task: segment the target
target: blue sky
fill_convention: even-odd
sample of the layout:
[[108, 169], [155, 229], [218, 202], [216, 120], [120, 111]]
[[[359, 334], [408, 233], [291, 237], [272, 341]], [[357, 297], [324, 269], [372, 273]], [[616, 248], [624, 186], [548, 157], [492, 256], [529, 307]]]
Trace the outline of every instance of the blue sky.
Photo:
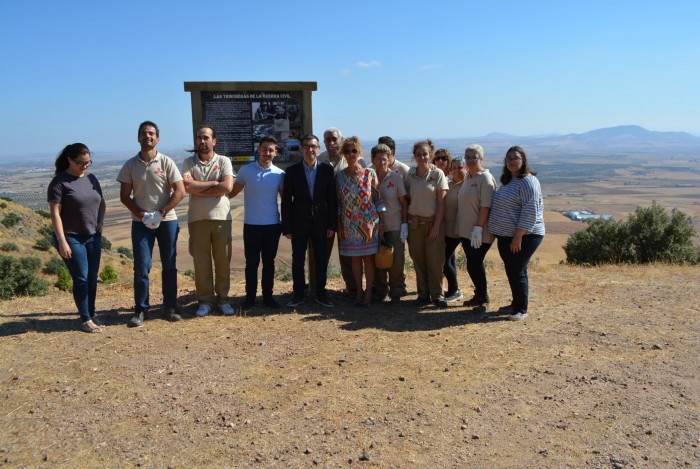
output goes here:
[[317, 81], [319, 90], [313, 94], [314, 131], [320, 134], [326, 127], [337, 126], [346, 134], [372, 138], [386, 134], [399, 138], [480, 136], [492, 132], [526, 135], [580, 132], [623, 124], [638, 124], [650, 130], [685, 131], [700, 136], [700, 1], [593, 0], [465, 1], [362, 0], [344, 1], [148, 1], [0, 1], [0, 48], [3, 71], [0, 75], [0, 136], [4, 143], [0, 156], [58, 152], [64, 144], [80, 140], [96, 151], [137, 150], [136, 128], [143, 119], [153, 120], [161, 126], [161, 148], [183, 148], [191, 144], [190, 94], [183, 91], [184, 81]]

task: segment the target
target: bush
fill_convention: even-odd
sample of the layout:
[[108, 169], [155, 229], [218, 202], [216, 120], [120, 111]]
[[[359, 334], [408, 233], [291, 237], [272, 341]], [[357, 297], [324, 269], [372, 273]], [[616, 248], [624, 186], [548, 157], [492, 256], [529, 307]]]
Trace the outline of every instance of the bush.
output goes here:
[[114, 268], [110, 265], [106, 265], [102, 271], [99, 275], [99, 278], [106, 284], [116, 283], [118, 279], [118, 275]]
[[109, 251], [111, 250], [112, 244], [105, 236], [101, 236], [101, 249], [105, 251]]
[[8, 242], [3, 244], [0, 246], [0, 250], [7, 252], [12, 251], [19, 251], [19, 247], [16, 243]]
[[48, 291], [48, 282], [36, 276], [33, 268], [36, 263], [32, 260], [37, 258], [23, 258], [17, 259], [12, 257], [0, 255], [0, 299], [6, 300], [18, 296], [28, 295], [29, 296], [40, 296], [45, 295]]
[[44, 218], [49, 219], [50, 219], [51, 216], [50, 213], [43, 210], [35, 210], [35, 214], [36, 213]]
[[0, 204], [0, 208], [4, 209], [7, 208], [7, 204], [5, 202], [1, 202]]
[[40, 269], [41, 265], [41, 259], [34, 257], [22, 257], [18, 259], [22, 269], [27, 270], [32, 272], [36, 272]]
[[51, 226], [45, 225], [38, 229], [38, 233], [43, 237], [47, 238], [52, 239], [53, 235], [53, 229]]
[[48, 251], [53, 247], [53, 243], [52, 240], [45, 237], [42, 237], [37, 240], [34, 247], [37, 249], [41, 251]]
[[133, 259], [133, 255], [131, 250], [126, 247], [122, 246], [117, 248], [117, 253], [118, 253], [125, 257], [129, 259]]
[[64, 266], [59, 269], [57, 273], [57, 281], [54, 285], [60, 290], [70, 292], [68, 291], [72, 291], [73, 282], [68, 269]]
[[699, 256], [700, 249], [694, 247], [692, 239], [695, 235], [695, 230], [687, 216], [681, 210], [673, 209], [669, 217], [665, 209], [654, 201], [650, 207], [644, 208], [639, 207], [628, 217], [628, 221], [624, 223], [607, 220], [593, 220], [588, 222], [587, 228], [571, 235], [564, 246], [568, 263], [586, 265], [663, 262], [673, 264], [696, 264], [700, 261]]
[[57, 274], [59, 269], [66, 266], [64, 262], [61, 258], [52, 257], [45, 265], [43, 272], [47, 274], [53, 275]]
[[189, 278], [194, 280], [195, 276], [195, 273], [193, 269], [188, 269], [184, 271], [183, 275]]
[[21, 220], [20, 216], [13, 212], [11, 212], [6, 215], [0, 223], [2, 223], [6, 228], [10, 228], [14, 226]]
[[290, 266], [286, 264], [282, 263], [278, 263], [276, 267], [275, 275], [275, 279], [281, 281], [290, 281], [293, 279], [292, 274], [292, 270]]
[[10, 198], [5, 196], [0, 196], [0, 200], [9, 201], [7, 202], [11, 202], [14, 200]]

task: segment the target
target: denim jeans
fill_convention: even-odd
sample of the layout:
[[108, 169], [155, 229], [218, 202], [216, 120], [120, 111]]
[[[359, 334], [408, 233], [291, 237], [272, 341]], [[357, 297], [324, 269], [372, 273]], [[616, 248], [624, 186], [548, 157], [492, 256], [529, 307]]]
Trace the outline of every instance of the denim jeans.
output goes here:
[[528, 234], [523, 236], [520, 251], [516, 253], [511, 252], [510, 247], [513, 237], [498, 237], [497, 241], [499, 253], [504, 263], [507, 277], [512, 293], [512, 301], [511, 305], [514, 313], [521, 312], [526, 313], [528, 309], [528, 301], [529, 291], [527, 266], [532, 256], [543, 240], [543, 235]]
[[457, 275], [456, 254], [455, 252], [460, 243], [460, 239], [451, 237], [445, 236], [445, 260], [443, 268], [443, 273], [447, 281], [448, 286], [447, 291], [449, 295], [454, 294], [459, 288]]
[[[76, 306], [83, 322], [91, 320], [95, 314], [95, 307], [98, 275], [101, 256], [101, 233], [96, 233], [92, 235], [82, 235], [64, 234], [73, 254], [70, 259], [63, 259], [73, 281], [73, 295]], [[54, 246], [59, 250], [57, 238], [53, 235]]]
[[149, 298], [149, 275], [152, 265], [152, 251], [157, 239], [162, 267], [162, 291], [164, 307], [177, 307], [177, 293], [176, 244], [179, 232], [179, 226], [177, 220], [172, 221], [163, 221], [157, 229], [152, 230], [139, 221], [132, 221], [132, 228], [131, 232], [134, 260], [134, 289], [135, 307], [137, 311], [146, 311], [150, 307]]
[[474, 287], [474, 295], [479, 298], [489, 298], [488, 291], [486, 273], [484, 263], [485, 257], [492, 244], [490, 243], [483, 243], [478, 249], [472, 248], [470, 239], [466, 238], [460, 238], [462, 246], [466, 254], [467, 262], [467, 270]]
[[244, 224], [243, 230], [244, 250], [246, 263], [245, 268], [245, 282], [246, 298], [251, 299], [255, 299], [257, 292], [257, 281], [258, 267], [262, 257], [262, 293], [265, 298], [271, 297], [273, 293], [275, 269], [275, 260], [277, 253], [281, 231], [281, 224], [265, 225], [260, 225]]

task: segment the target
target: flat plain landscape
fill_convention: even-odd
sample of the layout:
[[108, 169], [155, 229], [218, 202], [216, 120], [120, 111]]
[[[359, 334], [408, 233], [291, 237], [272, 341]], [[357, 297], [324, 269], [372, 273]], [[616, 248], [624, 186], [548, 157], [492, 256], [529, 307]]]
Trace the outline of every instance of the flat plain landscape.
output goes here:
[[[456, 304], [444, 310], [418, 309], [408, 304], [415, 296], [415, 279], [409, 270], [409, 295], [400, 307], [374, 305], [366, 312], [352, 307], [337, 276], [329, 282], [338, 307], [323, 309], [310, 302], [295, 310], [270, 311], [260, 306], [232, 317], [194, 318], [193, 281], [181, 274], [179, 296], [186, 320], [175, 325], [161, 319], [158, 308], [141, 329], [127, 329], [132, 293], [128, 263], [119, 266], [121, 283], [99, 286], [98, 313], [108, 326], [105, 334], [81, 334], [70, 294], [54, 291], [49, 296], [0, 302], [0, 465], [6, 467], [237, 467], [354, 467], [407, 468], [552, 467], [619, 468], [700, 467], [700, 325], [697, 302], [700, 268], [659, 265], [585, 268], [561, 264], [566, 236], [584, 226], [561, 215], [562, 210], [587, 209], [623, 220], [634, 208], [657, 202], [668, 209], [681, 208], [698, 228], [700, 209], [698, 162], [626, 158], [621, 162], [578, 158], [576, 162], [534, 159], [545, 194], [547, 235], [531, 266], [531, 316], [513, 324], [495, 311], [510, 300], [507, 283], [495, 248], [489, 253], [488, 274], [493, 302], [487, 308], [469, 309]], [[128, 215], [116, 199], [116, 161], [100, 178], [109, 197], [109, 222], [105, 234], [116, 246], [129, 246]], [[51, 173], [4, 176], [2, 191], [15, 184], [31, 197], [43, 195]], [[237, 254], [233, 263], [233, 293], [238, 300], [243, 295], [241, 213], [238, 202], [234, 208]], [[188, 268], [186, 223], [182, 223], [178, 262], [181, 272]], [[152, 303], [160, 303], [157, 265], [152, 275]], [[283, 302], [292, 288], [288, 281], [277, 281], [276, 291]], [[288, 262], [289, 248], [282, 240], [279, 262]], [[460, 286], [469, 295], [469, 278], [461, 271]]]

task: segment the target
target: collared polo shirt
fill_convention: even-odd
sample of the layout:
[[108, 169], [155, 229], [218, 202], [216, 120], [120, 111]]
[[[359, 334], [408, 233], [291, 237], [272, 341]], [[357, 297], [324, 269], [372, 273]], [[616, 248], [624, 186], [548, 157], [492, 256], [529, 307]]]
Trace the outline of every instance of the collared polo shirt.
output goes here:
[[236, 183], [244, 186], [244, 223], [251, 225], [271, 225], [280, 223], [280, 217], [278, 201], [278, 193], [283, 187], [284, 171], [273, 164], [268, 168], [262, 168], [256, 160], [240, 168]]
[[[190, 174], [195, 181], [212, 181], [221, 182], [225, 176], [235, 176], [232, 166], [231, 160], [225, 156], [214, 154], [212, 158], [206, 162], [202, 161], [198, 155], [194, 155], [186, 159], [183, 164], [183, 175]], [[189, 199], [188, 216], [188, 221], [190, 223], [202, 220], [231, 220], [230, 207], [230, 202], [226, 193], [218, 197], [214, 197], [190, 195]]]

